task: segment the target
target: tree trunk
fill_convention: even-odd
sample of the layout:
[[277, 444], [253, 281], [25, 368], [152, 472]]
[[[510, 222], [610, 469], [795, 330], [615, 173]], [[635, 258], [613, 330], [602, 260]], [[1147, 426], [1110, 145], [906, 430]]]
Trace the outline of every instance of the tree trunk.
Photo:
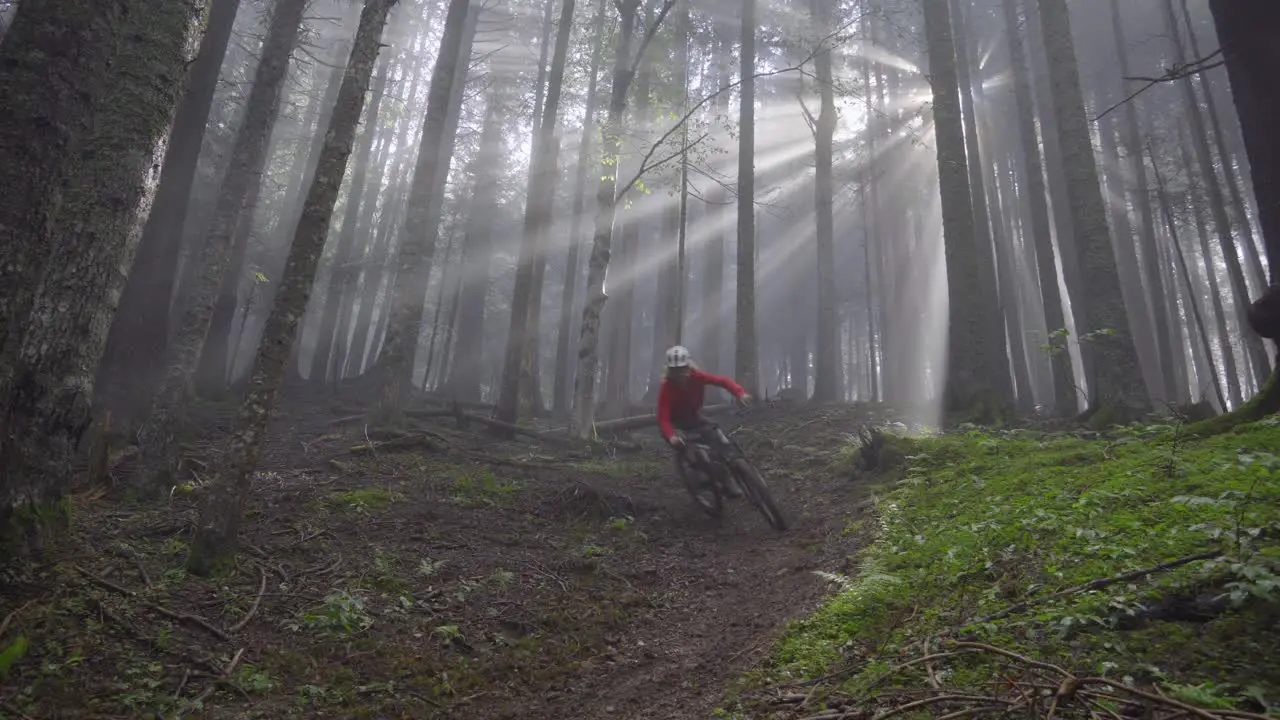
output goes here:
[[168, 484], [174, 476], [179, 455], [178, 438], [184, 428], [192, 381], [210, 323], [222, 278], [228, 269], [232, 239], [252, 183], [261, 181], [252, 169], [261, 167], [270, 130], [277, 116], [290, 56], [299, 32], [307, 0], [281, 0], [275, 7], [247, 103], [245, 118], [237, 134], [229, 167], [221, 188], [212, 226], [198, 257], [199, 279], [191, 297], [183, 309], [179, 332], [170, 350], [167, 369], [151, 413], [139, 434], [143, 453], [136, 475], [143, 486], [156, 487]]
[[432, 77], [416, 165], [407, 203], [407, 214], [403, 225], [394, 284], [390, 297], [389, 322], [379, 362], [381, 390], [377, 412], [383, 420], [393, 420], [400, 416], [411, 389], [414, 354], [423, 320], [425, 293], [439, 230], [438, 223], [429, 222], [431, 200], [443, 183], [439, 169], [450, 164], [452, 152], [443, 153], [448, 126], [447, 119], [453, 87], [457, 82], [458, 66], [470, 61], [460, 53], [469, 44], [465, 36], [474, 36], [475, 24], [468, 21], [471, 0], [450, 0], [441, 45]]
[[[703, 292], [698, 324], [701, 329], [694, 338], [701, 347], [699, 353], [705, 367], [713, 372], [724, 373], [721, 348], [724, 342], [723, 325], [729, 316], [725, 286], [726, 243], [729, 197], [724, 188], [717, 184], [710, 193], [704, 221], [712, 226], [711, 236], [706, 243], [702, 261], [703, 269], [702, 276]], [[718, 67], [718, 79], [716, 87], [726, 87], [732, 80], [731, 54], [732, 50], [732, 39], [725, 19], [715, 22], [715, 32], [718, 38], [715, 62]], [[729, 93], [721, 93], [713, 102], [712, 122], [724, 122], [729, 112]]]
[[[108, 72], [99, 95], [94, 87], [85, 89], [99, 100], [84, 147], [91, 148], [59, 190], [60, 207], [47, 219], [47, 269], [38, 279], [20, 333], [7, 336], [14, 346], [0, 403], [0, 534], [7, 535], [9, 514], [22, 506], [35, 512], [29, 517], [57, 517], [48, 511], [62, 502], [71, 483], [79, 442], [89, 423], [95, 371], [103, 353], [107, 333], [125, 278], [118, 268], [130, 265], [155, 194], [169, 130], [193, 53], [206, 22], [207, 2], [175, 4], [167, 0], [133, 0], [122, 4], [124, 23], [114, 28]], [[31, 37], [20, 24], [7, 44], [32, 50]], [[44, 527], [26, 527], [37, 545]], [[7, 89], [20, 88], [21, 74], [14, 74]], [[58, 112], [58, 105], [41, 105], [40, 110]], [[42, 7], [30, 7], [23, 12], [37, 14]], [[6, 242], [22, 237], [16, 231]]]
[[81, 143], [92, 130], [93, 112], [106, 91], [108, 66], [129, 5], [126, 0], [49, 0], [18, 14], [0, 50], [0, 105], [5, 111], [0, 118], [0, 219], [0, 349], [0, 398], [8, 391], [7, 377], [14, 365], [37, 286], [59, 240], [52, 232], [56, 213], [62, 202], [63, 180], [79, 172]]
[[[1151, 159], [1157, 185], [1157, 193], [1170, 237], [1170, 243], [1172, 247], [1172, 255], [1187, 292], [1187, 300], [1200, 340], [1200, 349], [1213, 376], [1213, 387], [1220, 407], [1226, 407], [1220, 376], [1212, 367], [1212, 353], [1209, 343], [1207, 330], [1197, 300], [1197, 289], [1192, 280], [1177, 232], [1177, 226], [1173, 216], [1164, 183], [1159, 171], [1158, 164], [1153, 152]], [[1224, 347], [1225, 352], [1230, 353], [1230, 347]]]
[[991, 362], [985, 369], [988, 375], [987, 385], [1007, 407], [1013, 407], [1014, 395], [1010, 367], [1026, 369], [1023, 361], [1006, 353], [1006, 324], [1010, 331], [1016, 331], [1014, 324], [1006, 322], [1005, 303], [1009, 301], [1001, 295], [987, 192], [984, 179], [983, 148], [979, 138], [978, 120], [973, 99], [976, 92], [973, 85], [966, 30], [967, 21], [960, 12], [957, 0], [950, 0], [950, 12], [954, 37], [955, 74], [957, 79], [965, 145], [965, 154], [972, 208], [973, 228], [973, 248], [976, 253], [978, 280], [974, 299], [978, 301], [986, 340], [993, 343], [990, 347]]
[[[1231, 219], [1226, 207], [1226, 200], [1214, 164], [1209, 144], [1208, 133], [1191, 78], [1187, 77], [1177, 83], [1182, 91], [1191, 128], [1191, 142], [1207, 191], [1211, 215], [1223, 254], [1232, 291], [1235, 301], [1231, 306], [1234, 310], [1237, 322], [1241, 329], [1248, 327], [1247, 315], [1249, 304], [1249, 296]], [[1260, 388], [1264, 385], [1270, 369], [1270, 360], [1261, 338], [1252, 333], [1243, 332], [1241, 340], [1252, 369], [1254, 383]], [[1164, 0], [1165, 29], [1173, 40], [1174, 58], [1180, 65], [1188, 61], [1180, 35], [1172, 0]], [[1229, 174], [1230, 170], [1224, 165], [1224, 170]]]
[[[834, 201], [833, 160], [833, 141], [838, 119], [835, 107], [831, 50], [824, 47], [814, 58], [814, 68], [820, 96], [820, 109], [815, 124], [815, 180], [814, 187], [816, 236], [817, 288], [816, 348], [814, 363], [815, 372], [813, 398], [814, 402], [833, 402], [842, 398], [840, 353], [838, 333], [835, 248], [833, 208]], [[816, 27], [827, 28], [833, 24], [831, 4], [823, 0], [810, 0], [810, 14]]]
[[169, 316], [186, 218], [198, 166], [198, 161], [219, 76], [241, 0], [212, 0], [208, 25], [177, 109], [162, 168], [160, 182], [110, 330], [95, 384], [96, 405], [110, 412], [114, 427], [128, 429], [144, 417], [161, 375], [169, 337]]
[[1084, 295], [1081, 299], [1083, 323], [1076, 323], [1082, 338], [1089, 337], [1094, 359], [1090, 381], [1090, 413], [1106, 408], [1115, 413], [1100, 417], [1103, 422], [1121, 421], [1128, 415], [1146, 410], [1149, 406], [1123, 301], [1109, 229], [1080, 86], [1066, 0], [1038, 0], [1063, 155], [1063, 164], [1081, 264]]
[[579, 257], [582, 245], [580, 226], [584, 212], [587, 174], [590, 168], [592, 140], [595, 129], [595, 117], [598, 98], [598, 77], [603, 47], [604, 22], [607, 3], [598, 2], [594, 24], [592, 58], [589, 72], [585, 114], [573, 190], [573, 204], [565, 272], [565, 281], [562, 292], [553, 393], [553, 414], [557, 417], [568, 417], [571, 405], [572, 367], [570, 360], [573, 312], [575, 307], [576, 284], [581, 264]]
[[737, 221], [737, 291], [735, 361], [735, 373], [740, 384], [750, 393], [758, 393], [762, 390], [758, 364], [757, 323], [755, 305], [756, 284], [755, 271], [756, 238], [755, 233], [755, 72], [756, 0], [742, 0], [740, 68], [740, 84]]
[[1111, 114], [1097, 122], [1100, 144], [1100, 169], [1105, 188], [1105, 197], [1115, 199], [1107, 204], [1108, 216], [1114, 231], [1112, 248], [1116, 258], [1121, 290], [1130, 321], [1129, 332], [1134, 339], [1144, 380], [1151, 399], [1159, 406], [1164, 406], [1171, 396], [1165, 389], [1166, 380], [1160, 356], [1163, 352], [1153, 331], [1149, 302], [1143, 290], [1143, 283], [1136, 253], [1137, 244], [1130, 240], [1135, 237], [1128, 210], [1127, 189], [1118, 148], [1116, 114]]
[[[359, 148], [355, 158], [355, 163], [335, 253], [334, 268], [327, 291], [318, 298], [323, 308], [320, 314], [316, 351], [310, 375], [311, 379], [323, 385], [329, 385], [331, 357], [338, 342], [336, 335], [341, 300], [350, 294], [358, 277], [355, 253], [356, 233], [362, 202], [372, 202], [376, 199], [366, 189], [370, 159], [378, 126], [379, 112], [389, 73], [389, 62], [384, 59], [374, 84]], [[340, 380], [340, 375], [335, 373], [332, 381]]]
[[[1245, 262], [1256, 283], [1266, 286], [1265, 274], [1257, 252], [1257, 244], [1247, 210], [1240, 183], [1232, 163], [1232, 156], [1228, 149], [1217, 100], [1209, 81], [1207, 73], [1197, 73], [1192, 80], [1200, 85], [1203, 92], [1213, 140], [1221, 163], [1233, 214], [1242, 236], [1241, 243]], [[1180, 0], [1181, 12], [1186, 27], [1192, 58], [1202, 58], [1199, 44], [1186, 0]]]
[[[396, 152], [398, 157], [388, 168], [387, 192], [383, 196], [377, 227], [372, 227], [372, 211], [369, 215], [369, 231], [361, 232], [373, 236], [359, 262], [360, 280], [357, 287], [352, 288], [350, 299], [343, 299], [343, 307], [351, 315], [340, 334], [344, 339], [349, 332], [351, 339], [345, 342], [336, 361], [336, 374], [342, 376], [357, 374], [363, 370], [373, 312], [386, 271], [389, 230], [393, 219], [398, 220], [403, 192], [403, 176], [406, 169], [406, 153]], [[417, 59], [411, 84], [405, 98], [416, 98], [424, 72], [425, 63], [416, 49], [410, 52]], [[394, 146], [398, 149], [408, 145], [412, 123], [408, 113], [401, 113], [400, 126], [395, 135]], [[359, 298], [359, 313], [349, 308]], [[382, 183], [378, 182], [374, 187], [381, 187]]]
[[[1145, 278], [1146, 293], [1157, 351], [1154, 358], [1163, 381], [1159, 394], [1166, 398], [1174, 398], [1173, 373], [1169, 365], [1180, 351], [1173, 343], [1171, 309], [1164, 306], [1163, 274], [1159, 269], [1155, 237], [1155, 223], [1150, 200], [1150, 190], [1140, 143], [1139, 111], [1142, 106], [1140, 98], [1135, 98], [1124, 105], [1120, 129], [1120, 141], [1124, 151], [1130, 181], [1134, 183], [1134, 194], [1139, 215], [1137, 235]], [[1128, 48], [1120, 12], [1119, 0], [1111, 0], [1113, 34], [1122, 78], [1131, 76]]]
[[498, 207], [498, 173], [502, 167], [504, 114], [507, 110], [505, 90], [496, 86], [490, 93], [477, 154], [471, 164], [474, 179], [470, 213], [468, 218], [460, 271], [462, 282], [456, 343], [454, 351], [458, 357], [469, 359], [451, 366], [446, 394], [455, 400], [479, 402], [482, 365], [476, 360], [483, 356], [486, 321], [486, 300], [490, 285], [490, 268], [493, 254], [492, 243], [494, 208]]
[[389, 13], [396, 0], [367, 0], [322, 152], [290, 249], [281, 285], [254, 362], [252, 389], [242, 404], [225, 463], [202, 510], [186, 564], [188, 571], [201, 576], [230, 568], [234, 562], [240, 518], [249, 495], [265, 430], [284, 376], [286, 364], [325, 243], [336, 200], [350, 154], [379, 47], [379, 41]]
[[[925, 1], [924, 12], [929, 61], [929, 80], [933, 90], [933, 113], [942, 208], [950, 315], [949, 319], [946, 394], [946, 408], [954, 412], [967, 412], [989, 406], [993, 400], [992, 367], [1004, 373], [1008, 364], [995, 359], [1003, 356], [1003, 339], [994, 337], [986, 317], [997, 309], [984, 303], [980, 286], [992, 284], [990, 278], [984, 278], [976, 239], [956, 66], [956, 52], [953, 44], [949, 9], [946, 3]], [[981, 416], [980, 421], [996, 419]]]
[[522, 237], [516, 273], [502, 383], [495, 415], [501, 421], [514, 424], [518, 418], [522, 385], [529, 390], [525, 399], [530, 411], [537, 414], [542, 406], [538, 384], [538, 363], [541, 295], [542, 291], [538, 268], [545, 265], [544, 238], [553, 211], [559, 146], [555, 133], [575, 0], [563, 0], [559, 26], [543, 112], [533, 144]]
[[[1066, 328], [1066, 324], [1055, 259], [1045, 184], [1034, 115], [1034, 102], [1018, 13], [1015, 0], [1003, 0], [1005, 31], [1009, 43], [1010, 61], [1012, 66], [1017, 125], [1026, 187], [1025, 192], [1029, 205], [1032, 235], [1035, 243], [1036, 270], [1043, 299], [1046, 325], [1050, 332]], [[1069, 355], [1065, 352], [1054, 352], [1050, 358], [1054, 390], [1054, 407], [1059, 414], [1073, 414], [1077, 408], [1077, 396]], [[1049, 346], [1049, 338], [1041, 337], [1038, 345]]]
[[639, 0], [619, 0], [620, 36], [612, 73], [612, 85], [607, 117], [602, 130], [602, 173], [596, 196], [597, 206], [592, 247], [588, 264], [587, 299], [583, 309], [580, 337], [578, 371], [575, 384], [575, 406], [571, 424], [572, 433], [579, 438], [588, 438], [592, 432], [595, 413], [597, 375], [599, 370], [599, 354], [600, 316], [608, 297], [604, 293], [604, 278], [608, 265], [616, 210], [617, 162], [621, 151], [620, 134], [623, 129], [623, 118], [628, 90], [634, 75], [634, 68], [630, 63]]
[[[1273, 302], [1264, 308], [1267, 298], [1274, 299], [1280, 290], [1280, 140], [1275, 137], [1275, 128], [1280, 126], [1280, 97], [1274, 91], [1274, 71], [1280, 64], [1280, 48], [1271, 32], [1280, 22], [1280, 7], [1273, 3], [1259, 2], [1246, 3], [1209, 0], [1221, 44], [1250, 165], [1260, 224], [1265, 243], [1271, 283], [1267, 293], [1254, 304], [1254, 319], [1260, 322], [1270, 321], [1273, 326], [1280, 324]], [[1280, 410], [1280, 369], [1276, 369], [1255, 397], [1235, 412], [1209, 422], [1212, 426], [1201, 428], [1202, 432], [1222, 431], [1238, 423], [1251, 421]]]

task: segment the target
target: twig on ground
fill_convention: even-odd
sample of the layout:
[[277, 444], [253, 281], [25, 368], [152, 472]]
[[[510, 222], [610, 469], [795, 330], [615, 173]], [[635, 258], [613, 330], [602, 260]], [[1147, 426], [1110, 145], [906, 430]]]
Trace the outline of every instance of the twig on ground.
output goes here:
[[184, 672], [182, 679], [173, 697], [176, 699], [180, 697], [190, 678], [191, 674], [190, 668], [186, 668]]
[[2, 637], [7, 630], [14, 619], [23, 611], [34, 602], [34, 600], [30, 600], [9, 613], [4, 617], [3, 621], [0, 621], [0, 637]]
[[234, 656], [220, 676], [213, 681], [201, 694], [196, 700], [197, 704], [202, 703], [216, 691], [217, 687], [221, 684], [226, 684], [238, 690], [230, 681], [231, 676], [243, 656], [245, 652], [246, 648], [241, 648]]
[[[155, 611], [172, 619], [190, 624], [201, 628], [224, 641], [229, 641], [230, 639], [226, 632], [218, 628], [202, 617], [179, 612], [146, 600], [142, 600], [143, 604]], [[76, 565], [72, 565], [74, 569], [98, 585], [129, 597], [139, 598], [137, 593], [98, 576]]]
[[234, 633], [243, 629], [254, 616], [258, 610], [266, 588], [266, 571], [260, 567], [260, 585], [257, 596], [249, 610], [243, 618], [234, 625], [229, 628], [230, 632]]

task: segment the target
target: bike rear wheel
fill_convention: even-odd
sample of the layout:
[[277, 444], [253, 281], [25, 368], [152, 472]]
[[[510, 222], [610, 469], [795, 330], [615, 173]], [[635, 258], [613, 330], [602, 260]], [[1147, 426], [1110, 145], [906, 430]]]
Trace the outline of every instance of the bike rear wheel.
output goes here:
[[780, 532], [787, 529], [787, 521], [774, 500], [763, 478], [750, 462], [741, 457], [733, 460], [733, 469], [746, 494], [751, 501], [760, 511], [772, 528]]

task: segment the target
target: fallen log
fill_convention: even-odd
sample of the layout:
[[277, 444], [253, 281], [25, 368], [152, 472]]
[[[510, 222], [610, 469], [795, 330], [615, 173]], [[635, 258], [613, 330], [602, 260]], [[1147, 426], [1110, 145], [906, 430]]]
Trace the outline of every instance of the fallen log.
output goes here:
[[464, 427], [468, 423], [474, 422], [493, 429], [502, 430], [519, 435], [542, 441], [561, 443], [566, 442], [565, 438], [552, 435], [474, 413], [464, 412], [459, 405], [452, 409], [443, 411], [430, 411], [410, 410], [405, 413], [408, 417], [418, 419], [452, 417], [456, 419], [460, 427]]
[[[596, 433], [616, 433], [629, 431], [657, 425], [658, 423], [656, 414], [650, 414], [597, 422], [593, 425]], [[733, 404], [710, 405], [703, 409], [703, 413], [709, 415], [718, 414], [733, 408]]]

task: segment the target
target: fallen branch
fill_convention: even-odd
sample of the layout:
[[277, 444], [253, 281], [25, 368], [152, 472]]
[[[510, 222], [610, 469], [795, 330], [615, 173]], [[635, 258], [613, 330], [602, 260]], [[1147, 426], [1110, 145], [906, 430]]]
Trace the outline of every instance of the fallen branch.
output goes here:
[[234, 625], [229, 628], [230, 632], [234, 633], [243, 629], [254, 616], [258, 610], [266, 589], [266, 571], [260, 567], [260, 585], [258, 593], [252, 606], [243, 618]]
[[347, 451], [351, 455], [366, 454], [371, 454], [376, 457], [379, 450], [423, 449], [432, 452], [443, 452], [447, 447], [447, 442], [440, 436], [433, 433], [420, 434], [380, 441], [368, 440], [363, 444], [350, 447]]
[[[971, 622], [962, 627], [980, 625], [1007, 617], [1048, 601], [1076, 594], [1097, 590], [1116, 583], [1123, 582], [1166, 571], [1195, 562], [1218, 558], [1224, 553], [1220, 550], [1215, 550], [1195, 554], [1150, 567], [1106, 578], [1097, 579], [1060, 591], [1019, 603], [996, 613]], [[953, 630], [943, 634], [950, 634], [957, 631]]]
[[139, 598], [136, 592], [115, 584], [88, 571], [77, 565], [73, 565], [74, 569], [98, 585], [126, 596], [140, 599], [143, 604], [153, 610], [171, 619], [193, 625], [206, 631], [223, 641], [229, 641], [230, 639], [226, 632], [218, 628], [205, 619], [199, 616], [178, 612], [152, 602]]

